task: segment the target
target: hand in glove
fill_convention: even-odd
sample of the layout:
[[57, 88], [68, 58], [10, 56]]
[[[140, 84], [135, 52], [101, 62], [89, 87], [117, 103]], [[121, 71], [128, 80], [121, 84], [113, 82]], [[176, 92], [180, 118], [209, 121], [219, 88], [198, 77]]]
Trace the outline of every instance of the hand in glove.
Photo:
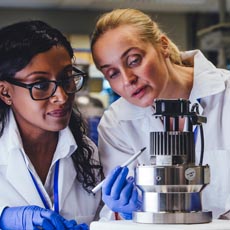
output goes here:
[[132, 177], [126, 178], [128, 173], [128, 169], [127, 167], [121, 168], [123, 167], [117, 167], [116, 169], [111, 172], [105, 180], [102, 187], [102, 199], [107, 206], [113, 211], [115, 212], [119, 212], [125, 219], [132, 219], [132, 212], [138, 210], [141, 206], [141, 201], [138, 200], [138, 193], [136, 188], [134, 185], [134, 178]]
[[74, 224], [73, 221], [69, 221], [65, 220], [62, 216], [58, 215], [56, 212], [36, 206], [22, 206], [18, 207], [9, 207], [4, 209], [0, 218], [0, 229], [5, 230], [36, 230], [40, 229], [49, 230], [61, 230], [70, 229], [72, 228], [67, 228], [68, 225]]
[[75, 220], [71, 220], [67, 221], [69, 220], [64, 220], [64, 224], [66, 228], [66, 229], [71, 230], [89, 230], [88, 224], [87, 226], [85, 223], [81, 224], [79, 224], [79, 226]]
[[201, 199], [200, 195], [202, 195], [198, 192], [194, 192], [196, 193], [191, 193], [191, 201], [190, 208], [191, 206], [191, 211], [200, 211], [202, 210], [201, 203]]

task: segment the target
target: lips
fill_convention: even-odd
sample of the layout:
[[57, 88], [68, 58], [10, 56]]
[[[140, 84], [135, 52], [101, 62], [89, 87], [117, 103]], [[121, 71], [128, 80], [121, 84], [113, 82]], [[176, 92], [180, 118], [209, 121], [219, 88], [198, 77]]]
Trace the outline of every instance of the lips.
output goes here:
[[69, 111], [68, 109], [57, 109], [55, 110], [54, 110], [48, 113], [50, 115], [54, 117], [62, 117], [66, 115]]
[[143, 91], [146, 87], [147, 86], [142, 86], [144, 87], [141, 87], [136, 90], [132, 93], [132, 97], [135, 97], [143, 93]]

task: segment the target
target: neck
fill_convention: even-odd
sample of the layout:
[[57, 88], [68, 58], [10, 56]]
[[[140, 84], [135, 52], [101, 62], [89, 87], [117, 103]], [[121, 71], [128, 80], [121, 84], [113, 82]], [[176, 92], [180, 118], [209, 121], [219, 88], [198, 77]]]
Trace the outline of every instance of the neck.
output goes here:
[[193, 75], [194, 69], [191, 67], [186, 67], [175, 65], [171, 65], [174, 67], [170, 69], [169, 68], [168, 77], [168, 81], [166, 84], [166, 86], [159, 97], [164, 98], [179, 98], [188, 99], [190, 95], [191, 89], [192, 91], [193, 81]]
[[27, 155], [35, 168], [37, 173], [41, 179], [44, 184], [53, 159], [54, 153], [55, 152], [58, 140], [58, 132], [47, 132], [39, 135], [30, 135], [28, 138], [22, 137], [24, 150]]

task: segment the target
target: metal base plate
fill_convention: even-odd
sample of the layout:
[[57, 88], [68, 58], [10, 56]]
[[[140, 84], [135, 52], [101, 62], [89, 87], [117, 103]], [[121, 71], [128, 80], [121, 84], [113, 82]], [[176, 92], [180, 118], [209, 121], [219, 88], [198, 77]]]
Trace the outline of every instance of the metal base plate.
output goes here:
[[149, 212], [133, 212], [133, 221], [139, 223], [143, 223], [162, 224], [195, 224], [208, 223], [212, 221], [212, 212], [208, 211], [206, 212], [192, 212], [188, 213], [178, 212], [170, 213], [172, 212], [153, 213]]

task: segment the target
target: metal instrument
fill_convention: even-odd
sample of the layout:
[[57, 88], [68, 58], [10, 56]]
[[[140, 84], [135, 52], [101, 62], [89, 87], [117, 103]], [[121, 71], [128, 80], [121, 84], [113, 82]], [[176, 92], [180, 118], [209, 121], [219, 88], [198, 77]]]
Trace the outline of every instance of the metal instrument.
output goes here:
[[[190, 110], [190, 101], [182, 99], [168, 100], [159, 99], [155, 100], [156, 110], [155, 117], [163, 120], [164, 128], [164, 132], [150, 132], [150, 156], [148, 165], [138, 165], [135, 169], [135, 183], [142, 194], [143, 202], [142, 210], [133, 213], [133, 218], [134, 222], [143, 223], [172, 224], [184, 224], [207, 223], [212, 221], [212, 212], [202, 210], [201, 192], [210, 181], [210, 170], [208, 165], [202, 165], [203, 157], [203, 147], [204, 145], [202, 123], [206, 123], [206, 117], [200, 116], [198, 109], [198, 104], [194, 104]], [[201, 148], [200, 162], [196, 166], [195, 159], [195, 139], [197, 136], [197, 128], [200, 128]], [[185, 119], [185, 131], [179, 131], [179, 120]]]

